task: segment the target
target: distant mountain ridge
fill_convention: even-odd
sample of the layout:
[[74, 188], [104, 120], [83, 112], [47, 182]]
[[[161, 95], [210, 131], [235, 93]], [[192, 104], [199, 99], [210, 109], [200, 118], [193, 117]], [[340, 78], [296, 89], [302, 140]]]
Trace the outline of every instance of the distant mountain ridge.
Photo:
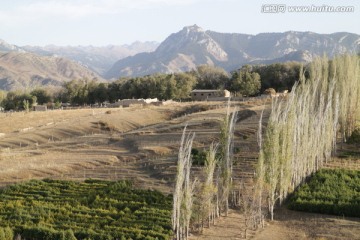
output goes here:
[[109, 45], [104, 47], [84, 46], [68, 46], [64, 47], [52, 45], [43, 47], [33, 46], [26, 46], [22, 47], [10, 44], [0, 39], [0, 89], [9, 90], [21, 90], [44, 86], [60, 86], [64, 82], [79, 78], [96, 79], [102, 81], [106, 80], [100, 75], [105, 72], [119, 59], [134, 55], [140, 52], [147, 52], [152, 51], [158, 46], [158, 42], [135, 42], [129, 45]]
[[308, 62], [312, 60], [314, 56], [321, 56], [325, 54], [330, 57], [348, 52], [355, 53], [360, 51], [360, 36], [356, 34], [342, 32], [330, 34], [321, 34], [310, 32], [298, 32], [292, 31], [281, 33], [262, 33], [255, 35], [232, 33], [220, 33], [212, 31], [205, 31], [197, 25], [185, 27], [180, 31], [172, 34], [160, 44], [154, 52], [146, 53], [142, 53], [119, 60], [105, 75], [106, 78], [118, 78], [122, 76], [139, 76], [162, 72], [166, 73], [188, 71], [199, 65], [206, 64], [214, 65], [222, 67], [228, 71], [234, 70], [245, 64], [256, 64], [291, 61], [297, 61]]
[[101, 47], [89, 46], [60, 46], [50, 45], [42, 47], [34, 46], [26, 46], [22, 47], [23, 50], [34, 53], [44, 56], [55, 56], [64, 57], [80, 63], [85, 66], [86, 66], [101, 75], [107, 72], [113, 65], [117, 61], [126, 57], [131, 56], [143, 52], [150, 52], [155, 50], [160, 43], [154, 42], [135, 42], [129, 45], [110, 45]]
[[0, 40], [0, 52], [7, 52], [14, 51], [21, 52], [25, 52], [25, 50], [18, 46], [11, 44], [8, 43], [1, 39]]

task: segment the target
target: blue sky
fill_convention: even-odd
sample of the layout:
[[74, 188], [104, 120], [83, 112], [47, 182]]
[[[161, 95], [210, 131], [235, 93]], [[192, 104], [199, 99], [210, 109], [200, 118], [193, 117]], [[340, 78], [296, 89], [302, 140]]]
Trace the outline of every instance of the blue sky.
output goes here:
[[[311, 31], [320, 33], [349, 32], [360, 34], [360, 1], [354, 0], [337, 1], [333, 0], [253, 0], [249, 1], [241, 0], [1, 0], [0, 11], [0, 38], [10, 43], [18, 45], [45, 45], [49, 44], [62, 45], [85, 45], [102, 46], [110, 44], [129, 44], [135, 41], [162, 41], [169, 35], [180, 30], [185, 26], [196, 24], [206, 30], [222, 32], [255, 34], [263, 32], [304, 31]], [[262, 8], [268, 4], [286, 4], [286, 7], [293, 6], [353, 6], [355, 11], [346, 13], [312, 12], [290, 12], [286, 10], [282, 13], [262, 13]]]

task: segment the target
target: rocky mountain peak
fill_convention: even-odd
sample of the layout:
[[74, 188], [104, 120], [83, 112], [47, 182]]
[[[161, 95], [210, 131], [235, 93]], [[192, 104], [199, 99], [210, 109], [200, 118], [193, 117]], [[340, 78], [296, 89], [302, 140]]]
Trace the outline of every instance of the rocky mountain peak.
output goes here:
[[188, 33], [189, 34], [191, 32], [205, 32], [202, 28], [195, 24], [191, 26], [185, 26], [182, 31], [184, 31]]
[[1, 39], [0, 40], [0, 52], [4, 52], [15, 51], [20, 52], [24, 52], [26, 51], [21, 48], [15, 45], [10, 44], [5, 41]]
[[194, 55], [195, 59], [197, 56], [195, 55], [200, 54], [207, 55], [215, 60], [220, 61], [227, 61], [227, 54], [216, 41], [209, 36], [202, 28], [196, 25], [184, 27], [181, 31], [170, 35], [164, 42], [160, 44], [156, 51], [159, 55], [171, 52], [177, 52], [183, 54], [190, 55]]

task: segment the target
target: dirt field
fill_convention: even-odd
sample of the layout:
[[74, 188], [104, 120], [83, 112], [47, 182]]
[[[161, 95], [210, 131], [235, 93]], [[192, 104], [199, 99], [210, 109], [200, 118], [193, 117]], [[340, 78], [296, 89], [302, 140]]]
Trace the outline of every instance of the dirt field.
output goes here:
[[235, 211], [231, 211], [228, 217], [223, 217], [216, 222], [216, 225], [210, 228], [205, 228], [202, 235], [195, 234], [189, 239], [194, 240], [205, 240], [209, 239], [216, 240], [230, 240], [243, 239], [266, 240], [305, 240], [309, 239], [320, 240], [355, 240], [360, 239], [360, 219], [356, 218], [344, 218], [336, 216], [299, 212], [287, 210], [286, 208], [280, 208], [275, 213], [275, 220], [272, 222], [267, 222], [264, 229], [252, 230], [248, 230], [245, 238], [244, 226], [245, 226], [244, 220], [241, 214]]
[[[137, 108], [62, 110], [24, 113], [0, 113], [0, 186], [36, 178], [50, 178], [82, 180], [89, 178], [111, 179], [131, 179], [137, 187], [156, 189], [168, 193], [172, 191], [176, 167], [177, 152], [182, 131], [185, 125], [196, 134], [194, 145], [197, 148], [204, 148], [218, 139], [220, 122], [224, 116], [226, 103], [220, 102], [204, 102], [202, 103], [182, 103], [166, 106]], [[280, 209], [275, 216], [275, 221], [267, 224], [265, 229], [247, 232], [247, 238], [260, 239], [360, 239], [360, 219], [344, 219], [323, 215], [309, 214]], [[259, 116], [263, 108], [263, 103], [243, 103], [236, 103], [239, 111], [239, 119], [235, 131], [235, 142], [240, 151], [235, 157], [234, 166], [234, 177], [236, 183], [242, 181], [251, 186], [258, 152], [256, 137]], [[215, 227], [206, 230], [201, 236], [194, 235], [191, 239], [245, 239], [243, 215], [233, 210], [228, 217], [219, 219]], [[360, 166], [358, 158], [348, 161], [342, 159], [334, 163], [329, 163], [328, 167], [345, 166], [349, 167]], [[264, 121], [267, 116], [266, 111]]]

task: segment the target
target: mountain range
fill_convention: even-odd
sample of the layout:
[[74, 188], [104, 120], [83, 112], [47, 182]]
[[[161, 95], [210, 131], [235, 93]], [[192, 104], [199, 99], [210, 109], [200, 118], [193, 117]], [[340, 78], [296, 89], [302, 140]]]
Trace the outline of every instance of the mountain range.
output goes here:
[[314, 56], [321, 56], [325, 54], [330, 58], [337, 54], [350, 53], [356, 53], [360, 51], [360, 35], [350, 33], [342, 32], [330, 34], [319, 34], [311, 32], [298, 32], [292, 31], [281, 33], [262, 33], [255, 35], [232, 33], [220, 33], [212, 31], [205, 31], [197, 25], [185, 27], [180, 31], [171, 35], [161, 43], [154, 52], [146, 53], [142, 53], [119, 60], [104, 76], [109, 79], [124, 76], [137, 76], [146, 75], [158, 72], [164, 72], [168, 73], [175, 72], [187, 71], [192, 69], [199, 65], [206, 64], [219, 66], [228, 71], [234, 70], [245, 64], [266, 64], [276, 62], [296, 61], [307, 62], [311, 61]]
[[136, 42], [130, 45], [110, 45], [102, 47], [86, 46], [57, 46], [51, 45], [42, 47], [36, 46], [15, 46], [0, 39], [0, 88], [7, 90], [30, 88], [35, 86], [52, 85], [59, 86], [62, 82], [80, 78], [96, 79], [103, 81], [128, 76], [142, 76], [160, 72], [165, 73], [188, 71], [204, 64], [219, 66], [228, 71], [232, 71], [246, 64], [268, 64], [278, 62], [294, 61], [309, 62], [316, 56], [326, 55], [331, 58], [335, 55], [346, 53], [360, 53], [360, 35], [343, 32], [328, 34], [321, 34], [310, 32], [301, 32], [291, 31], [280, 33], [262, 33], [254, 35], [235, 33], [222, 33], [211, 31], [206, 31], [196, 25], [185, 27], [177, 33], [173, 33], [161, 43], [153, 42]]
[[105, 73], [118, 60], [141, 52], [154, 51], [159, 44], [155, 42], [135, 42], [130, 45], [110, 45], [102, 47], [86, 46], [59, 46], [51, 45], [42, 47], [36, 46], [18, 46], [10, 44], [0, 39], [0, 89], [9, 90], [17, 90], [31, 89], [41, 86], [61, 86], [63, 82], [81, 78], [96, 79], [100, 81], [106, 81], [101, 75]]
[[101, 47], [87, 46], [60, 46], [50, 45], [42, 47], [36, 46], [26, 46], [22, 47], [23, 50], [44, 56], [57, 56], [67, 58], [75, 61], [89, 68], [97, 73], [101, 75], [105, 74], [113, 65], [117, 61], [126, 57], [135, 55], [135, 54], [143, 52], [151, 52], [155, 50], [160, 43], [154, 42], [135, 42], [129, 45], [110, 45]]

